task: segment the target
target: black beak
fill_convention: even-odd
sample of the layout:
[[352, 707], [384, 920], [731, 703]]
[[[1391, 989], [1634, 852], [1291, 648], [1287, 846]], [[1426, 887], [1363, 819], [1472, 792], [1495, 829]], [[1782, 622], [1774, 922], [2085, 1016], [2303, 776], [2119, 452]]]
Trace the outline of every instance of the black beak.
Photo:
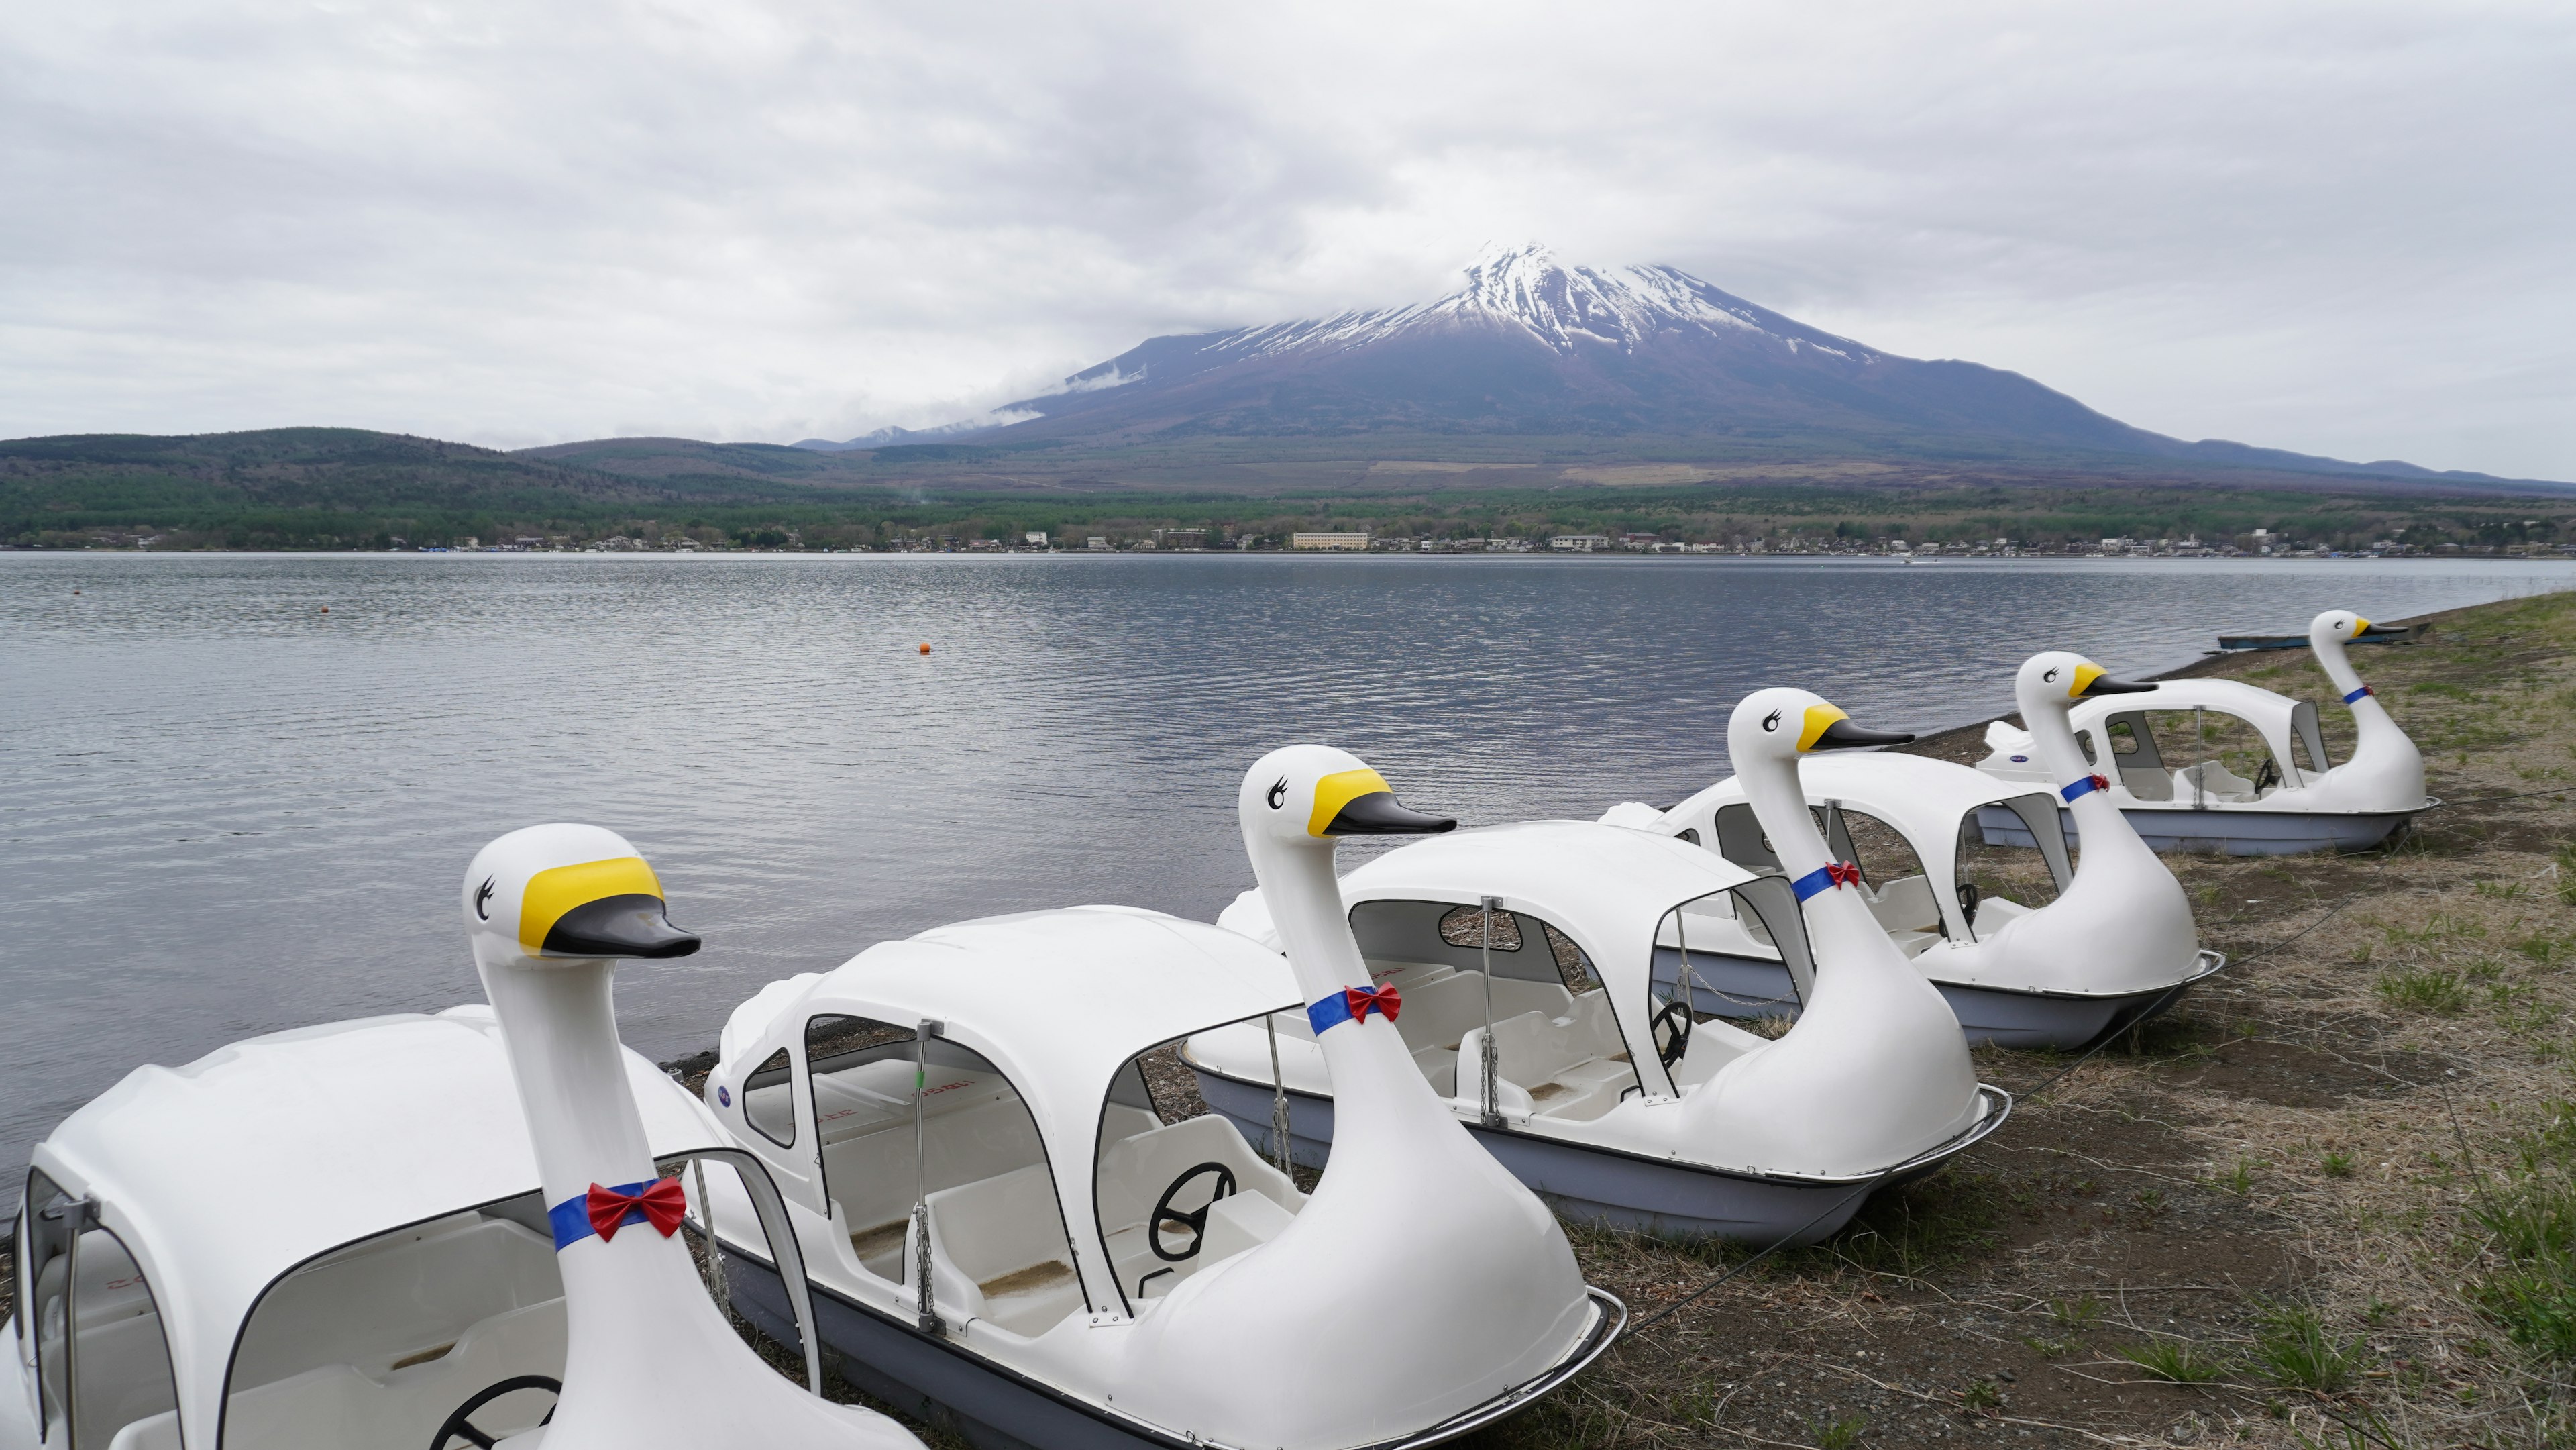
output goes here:
[[1456, 819], [1421, 813], [1401, 804], [1391, 791], [1378, 791], [1356, 797], [1344, 806], [1323, 831], [1326, 836], [1363, 835], [1425, 835], [1443, 833], [1456, 828]]
[[2159, 687], [2155, 683], [2117, 680], [2106, 675], [2095, 678], [2078, 697], [2087, 698], [2108, 695], [2154, 692]]
[[1857, 726], [1847, 717], [1835, 721], [1824, 730], [1810, 748], [1810, 752], [1871, 747], [1909, 743], [1916, 738], [1912, 733], [1876, 731]]
[[635, 893], [606, 897], [574, 908], [555, 921], [541, 946], [548, 955], [582, 958], [678, 958], [696, 953], [702, 944], [699, 937], [676, 928], [667, 919], [665, 903], [654, 895]]

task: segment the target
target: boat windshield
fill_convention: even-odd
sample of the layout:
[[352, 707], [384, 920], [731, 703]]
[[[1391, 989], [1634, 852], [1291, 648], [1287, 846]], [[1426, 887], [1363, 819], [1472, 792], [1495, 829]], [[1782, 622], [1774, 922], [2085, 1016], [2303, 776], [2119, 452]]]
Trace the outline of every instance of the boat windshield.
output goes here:
[[1978, 806], [1963, 814], [1955, 842], [1955, 890], [1972, 938], [1982, 940], [2000, 930], [2004, 921], [2051, 905], [2072, 878], [2072, 867], [2056, 797], [2044, 792], [2035, 792]]
[[941, 1035], [921, 1038], [914, 1027], [846, 1014], [823, 1014], [807, 1021], [806, 1058], [827, 1195], [848, 1249], [844, 1262], [918, 1297], [924, 1263], [929, 1264], [934, 1310], [954, 1322], [976, 1317], [1017, 1335], [1035, 1336], [1086, 1304], [1045, 1148], [1035, 1118], [1011, 1079], [979, 1051]]
[[2285, 783], [2285, 768], [2257, 727], [2248, 719], [2222, 709], [2198, 707], [2180, 710], [2136, 710], [2108, 716], [2100, 726], [2122, 786], [2137, 800], [2202, 808], [2215, 805], [2247, 804], [2264, 798]]
[[[331, 1445], [336, 1450], [419, 1450], [425, 1445], [485, 1444], [538, 1426], [551, 1413], [564, 1375], [567, 1323], [553, 1227], [540, 1191], [529, 1192], [366, 1237], [309, 1259], [268, 1285], [241, 1326], [228, 1373], [221, 1443], [228, 1447]], [[712, 1300], [724, 1310], [730, 1295], [704, 1230], [707, 1203], [775, 1202], [777, 1191], [764, 1181], [755, 1186], [729, 1155], [665, 1159], [659, 1171], [680, 1180], [690, 1206], [680, 1234]], [[778, 1246], [762, 1239], [774, 1263]]]
[[[1267, 1241], [1293, 1220], [1306, 1201], [1290, 1166], [1263, 1158], [1235, 1120], [1211, 1109], [1181, 1053], [1185, 1037], [1157, 1045], [1128, 1060], [1114, 1077], [1103, 1105], [1096, 1152], [1095, 1207], [1104, 1252], [1129, 1313], [1141, 1313], [1193, 1274]], [[1258, 1018], [1210, 1031], [1257, 1032], [1270, 1041], [1266, 1019]]]

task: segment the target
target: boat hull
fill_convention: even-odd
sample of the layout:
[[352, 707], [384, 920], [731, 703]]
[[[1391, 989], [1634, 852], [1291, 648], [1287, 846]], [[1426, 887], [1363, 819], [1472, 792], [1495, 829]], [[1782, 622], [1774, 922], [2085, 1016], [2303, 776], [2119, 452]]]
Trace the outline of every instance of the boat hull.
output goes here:
[[[2375, 812], [2307, 812], [2224, 807], [2121, 807], [2124, 816], [2149, 848], [2159, 852], [2190, 851], [2252, 856], [2322, 852], [2353, 853], [2377, 848], [2401, 834], [2419, 810]], [[2036, 845], [2027, 826], [2008, 810], [1989, 806], [1978, 810], [1979, 827], [1989, 843], [2030, 848]], [[2060, 810], [2069, 848], [2080, 848], [2079, 834], [2071, 812]]]
[[[2099, 995], [2019, 991], [1932, 979], [1956, 1017], [1969, 1044], [2024, 1050], [2077, 1050], [2169, 1010], [2195, 982], [2224, 966], [2223, 956], [2202, 950], [2192, 973], [2176, 983], [2123, 994]], [[1733, 1018], [1796, 1017], [1800, 1008], [1788, 970], [1777, 961], [1695, 952], [1692, 958], [1693, 975], [1699, 980], [1691, 996], [1697, 1011]]]
[[[2007, 1098], [2002, 1111], [1992, 1113], [1971, 1132], [1905, 1165], [1882, 1182], [1801, 1178], [1734, 1173], [1526, 1133], [1461, 1124], [1506, 1168], [1565, 1217], [1632, 1231], [1677, 1238], [1724, 1237], [1758, 1245], [1814, 1243], [1835, 1234], [1859, 1211], [1872, 1190], [1921, 1178], [1998, 1127], [2010, 1106]], [[1271, 1086], [1245, 1082], [1193, 1065], [1203, 1100], [1234, 1123], [1261, 1152], [1269, 1153], [1273, 1099]], [[1333, 1102], [1327, 1098], [1289, 1090], [1291, 1157], [1308, 1167], [1324, 1167], [1333, 1135]]]
[[[1190, 1450], [1207, 1442], [1170, 1436], [1138, 1423], [1114, 1417], [953, 1344], [847, 1300], [819, 1282], [809, 1285], [826, 1363], [864, 1393], [912, 1417], [950, 1430], [981, 1450]], [[1519, 1415], [1571, 1379], [1614, 1343], [1627, 1322], [1627, 1307], [1613, 1295], [1591, 1289], [1598, 1313], [1591, 1330], [1570, 1354], [1539, 1378], [1421, 1433], [1353, 1450], [1420, 1450]], [[779, 1344], [797, 1344], [796, 1320], [775, 1265], [726, 1244], [724, 1254], [733, 1310]]]

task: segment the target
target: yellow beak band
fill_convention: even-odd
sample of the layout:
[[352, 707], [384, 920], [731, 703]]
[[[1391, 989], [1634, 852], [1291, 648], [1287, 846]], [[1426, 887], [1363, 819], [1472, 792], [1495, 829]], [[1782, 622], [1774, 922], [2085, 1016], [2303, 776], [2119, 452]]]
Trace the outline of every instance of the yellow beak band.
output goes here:
[[1801, 752], [1809, 751], [1821, 736], [1835, 723], [1848, 718], [1846, 712], [1830, 704], [1820, 703], [1807, 708], [1803, 716], [1801, 733], [1798, 739], [1796, 749]]
[[1311, 837], [1324, 838], [1332, 822], [1351, 801], [1365, 795], [1391, 792], [1391, 788], [1377, 771], [1368, 767], [1326, 775], [1317, 782], [1308, 830]]
[[2371, 627], [2370, 621], [2355, 615], [2351, 638], [2357, 638]]
[[2095, 664], [2088, 662], [2077, 665], [2073, 673], [2072, 686], [2069, 692], [2069, 699], [2081, 699], [2094, 682], [2104, 677], [2108, 671]]
[[553, 927], [566, 913], [595, 901], [623, 895], [648, 895], [660, 900], [664, 894], [653, 871], [643, 859], [631, 856], [547, 869], [530, 878], [523, 894], [518, 933], [521, 946], [532, 955], [539, 953]]

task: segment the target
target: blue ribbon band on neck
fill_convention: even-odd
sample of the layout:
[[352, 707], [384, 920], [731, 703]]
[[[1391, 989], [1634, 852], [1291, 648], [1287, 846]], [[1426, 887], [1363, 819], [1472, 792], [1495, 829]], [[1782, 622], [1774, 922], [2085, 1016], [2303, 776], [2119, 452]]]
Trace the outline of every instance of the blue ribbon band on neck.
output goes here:
[[[582, 1239], [596, 1235], [596, 1231], [588, 1216], [588, 1195], [586, 1191], [551, 1207], [548, 1214], [552, 1229], [555, 1247], [559, 1252]], [[648, 1221], [641, 1206], [630, 1208], [619, 1221], [619, 1228]], [[641, 1194], [652, 1182], [647, 1181], [615, 1186], [612, 1191], [626, 1195]]]
[[2062, 788], [2060, 792], [2062, 799], [2069, 804], [2082, 796], [2101, 788], [2101, 777], [2087, 776]]
[[2375, 691], [2370, 686], [2365, 685], [2341, 697], [2343, 703], [2350, 705], [2365, 696], [2375, 695]]
[[1797, 900], [1802, 903], [1819, 894], [1832, 888], [1835, 884], [1830, 867], [1820, 868], [1794, 880], [1791, 884]]
[[1329, 1028], [1352, 1019], [1346, 996], [1336, 991], [1323, 1000], [1309, 1005], [1305, 1010], [1313, 1032], [1318, 1038]]

